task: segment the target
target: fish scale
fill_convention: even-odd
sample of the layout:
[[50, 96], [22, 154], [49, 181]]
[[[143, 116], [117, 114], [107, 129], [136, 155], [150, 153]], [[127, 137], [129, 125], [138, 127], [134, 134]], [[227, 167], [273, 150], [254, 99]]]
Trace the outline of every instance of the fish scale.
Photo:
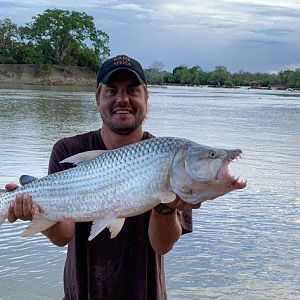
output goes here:
[[[208, 168], [208, 173], [214, 168], [216, 172], [212, 175], [208, 174], [211, 180], [216, 180], [218, 170], [223, 166], [226, 170], [219, 173], [225, 174], [229, 178], [226, 169], [228, 164], [223, 163], [230, 157], [234, 157], [236, 152], [215, 149], [197, 144], [185, 139], [165, 137], [146, 140], [117, 149], [104, 151], [92, 151], [76, 155], [66, 159], [61, 163], [65, 162], [79, 164], [75, 167], [37, 179], [31, 181], [11, 192], [0, 193], [0, 224], [5, 220], [9, 206], [15, 199], [17, 193], [27, 193], [31, 195], [33, 200], [41, 209], [41, 213], [35, 214], [32, 222], [26, 231], [26, 235], [31, 235], [53, 225], [55, 222], [70, 219], [74, 221], [94, 221], [94, 232], [90, 235], [94, 236], [106, 227], [114, 227], [114, 220], [119, 220], [116, 224], [120, 230], [120, 219], [141, 214], [162, 202], [171, 202], [176, 198], [175, 191], [191, 191], [191, 187], [185, 185], [190, 183], [199, 190], [197, 196], [203, 184], [197, 182], [191, 178], [185, 166], [190, 160], [185, 160], [184, 155], [190, 155], [196, 162], [188, 168], [192, 170], [198, 162], [209, 163], [208, 157], [211, 152], [222, 153], [216, 166]], [[217, 197], [217, 195], [199, 200], [203, 201]], [[198, 151], [199, 155], [195, 156], [193, 151]]]

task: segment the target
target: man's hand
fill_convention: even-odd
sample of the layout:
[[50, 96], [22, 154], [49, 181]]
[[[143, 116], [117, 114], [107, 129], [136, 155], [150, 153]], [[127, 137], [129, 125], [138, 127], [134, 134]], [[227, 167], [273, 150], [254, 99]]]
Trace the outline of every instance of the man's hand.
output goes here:
[[[23, 221], [29, 220], [31, 221], [35, 213], [42, 211], [36, 204], [32, 202], [32, 197], [28, 194], [20, 193], [16, 195], [16, 199], [9, 208], [7, 218], [9, 222], [14, 222], [18, 219], [25, 220]], [[47, 236], [52, 243], [58, 246], [63, 246], [67, 244], [71, 240], [74, 233], [74, 222], [69, 222], [57, 222], [56, 224], [42, 232], [46, 236]], [[14, 183], [10, 183], [5, 186], [6, 191], [12, 191], [16, 189], [18, 185]]]
[[172, 208], [177, 209], [181, 211], [191, 208], [189, 209], [196, 209], [200, 208], [201, 204], [202, 203], [193, 205], [183, 201], [177, 196], [175, 200], [172, 202], [165, 204], [168, 206]]
[[[29, 220], [31, 221], [35, 213], [40, 211], [39, 207], [35, 204], [32, 201], [32, 199], [30, 195], [22, 193], [18, 193], [16, 197], [15, 201], [11, 204], [8, 210], [8, 214], [7, 218], [9, 222], [13, 223], [14, 222], [18, 219], [25, 220], [23, 221]], [[6, 191], [12, 191], [18, 187], [18, 185], [14, 183], [10, 183], [5, 186]]]

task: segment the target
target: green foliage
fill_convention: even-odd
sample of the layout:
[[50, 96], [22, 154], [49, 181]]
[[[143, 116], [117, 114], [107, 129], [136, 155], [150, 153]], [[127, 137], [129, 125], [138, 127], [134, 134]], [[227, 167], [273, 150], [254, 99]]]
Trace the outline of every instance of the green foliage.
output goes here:
[[163, 67], [163, 65], [161, 62], [155, 61], [150, 68], [144, 70], [145, 72], [145, 74], [149, 84], [162, 84], [164, 81], [164, 77], [166, 72], [162, 71]]
[[17, 25], [13, 23], [10, 19], [7, 18], [3, 20], [0, 20], [0, 63], [16, 63], [18, 62], [15, 56], [15, 52], [18, 51], [19, 45], [18, 40], [19, 42], [19, 33]]
[[[56, 64], [60, 64], [67, 65], [71, 62], [76, 61], [78, 56], [83, 58], [87, 56], [89, 60], [86, 66], [83, 60], [80, 65], [89, 67], [92, 65], [100, 62], [109, 55], [109, 49], [107, 45], [109, 37], [106, 33], [100, 30], [96, 29], [93, 18], [85, 13], [81, 13], [73, 11], [54, 9], [52, 10], [48, 9], [43, 13], [33, 17], [33, 21], [22, 28], [23, 37], [35, 47], [45, 58], [49, 62]], [[93, 58], [93, 62], [90, 60]]]
[[189, 68], [183, 65], [176, 66], [172, 72], [161, 71], [152, 68], [146, 69], [146, 75], [147, 79], [150, 84], [169, 84], [192, 85], [207, 85], [219, 87], [253, 86], [254, 87], [268, 87], [275, 86], [283, 88], [300, 88], [300, 69], [284, 71], [279, 72], [278, 74], [260, 73], [255, 73], [245, 72], [242, 70], [236, 73], [231, 74], [225, 66], [218, 66], [211, 72], [205, 72], [199, 65]]
[[82, 67], [86, 67], [97, 70], [104, 59], [109, 56], [110, 51], [108, 46], [109, 36], [103, 31], [96, 29], [93, 18], [85, 13], [81, 13], [73, 11], [55, 9], [51, 10], [49, 9], [44, 12], [33, 17], [31, 22], [26, 24], [26, 26], [18, 28], [16, 24], [12, 23], [10, 19], [0, 20], [0, 63], [16, 63], [39, 64], [44, 65], [48, 64], [69, 65], [74, 65]]
[[224, 86], [225, 84], [226, 83], [230, 85], [231, 87], [231, 78], [230, 74], [226, 68], [227, 67], [221, 66], [217, 66], [213, 72], [211, 72], [209, 78], [208, 76], [208, 80], [209, 84], [217, 86]]

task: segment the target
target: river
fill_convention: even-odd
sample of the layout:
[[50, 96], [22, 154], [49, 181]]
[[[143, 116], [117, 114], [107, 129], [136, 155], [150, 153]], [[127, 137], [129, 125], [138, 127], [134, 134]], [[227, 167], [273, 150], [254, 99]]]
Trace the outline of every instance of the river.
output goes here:
[[[243, 149], [245, 158], [232, 165], [232, 172], [248, 180], [246, 189], [230, 193], [213, 201], [204, 203], [201, 208], [193, 212], [194, 232], [183, 236], [171, 252], [166, 255], [166, 272], [168, 295], [170, 299], [300, 299], [300, 195], [299, 191], [300, 145], [300, 93], [286, 91], [234, 89], [220, 89], [201, 87], [151, 87], [150, 91], [149, 114], [144, 128], [157, 136], [175, 136], [188, 138], [200, 143], [219, 147]], [[95, 106], [94, 93], [87, 91], [28, 89], [0, 89], [0, 187], [9, 182], [17, 182], [20, 175], [27, 174], [39, 177], [46, 174], [49, 156], [54, 142], [60, 138], [95, 129], [102, 125]], [[26, 226], [25, 222], [5, 223], [0, 228], [0, 299], [61, 299], [63, 295], [62, 280], [66, 249], [53, 246], [41, 234], [25, 239], [19, 236]]]

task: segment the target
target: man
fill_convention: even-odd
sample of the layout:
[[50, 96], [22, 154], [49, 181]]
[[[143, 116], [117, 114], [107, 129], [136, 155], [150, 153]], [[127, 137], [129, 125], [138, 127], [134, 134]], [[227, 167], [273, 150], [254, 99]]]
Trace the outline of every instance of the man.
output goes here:
[[[183, 233], [192, 231], [191, 216], [191, 206], [178, 199], [167, 206], [162, 204], [150, 211], [135, 217], [127, 218], [122, 230], [116, 238], [111, 239], [107, 228], [89, 243], [88, 238], [92, 223], [59, 222], [43, 232], [55, 245], [62, 246], [68, 244], [68, 252], [65, 266], [64, 279], [65, 299], [103, 299], [107, 300], [126, 299], [166, 299], [166, 294], [163, 259], [163, 255], [172, 249], [173, 245]], [[150, 133], [143, 131], [142, 124], [147, 114], [148, 96], [145, 75], [140, 63], [124, 54], [105, 61], [99, 71], [97, 78], [96, 103], [103, 122], [101, 129], [61, 140], [54, 145], [49, 164], [49, 173], [57, 172], [73, 166], [59, 163], [65, 158], [84, 151], [100, 149], [113, 149], [153, 137]], [[39, 207], [32, 202], [30, 195], [18, 194], [15, 203], [9, 208], [8, 219], [11, 223], [18, 219], [25, 220], [31, 220], [34, 213], [39, 211]], [[16, 184], [9, 184], [5, 187], [9, 190], [16, 188]]]

